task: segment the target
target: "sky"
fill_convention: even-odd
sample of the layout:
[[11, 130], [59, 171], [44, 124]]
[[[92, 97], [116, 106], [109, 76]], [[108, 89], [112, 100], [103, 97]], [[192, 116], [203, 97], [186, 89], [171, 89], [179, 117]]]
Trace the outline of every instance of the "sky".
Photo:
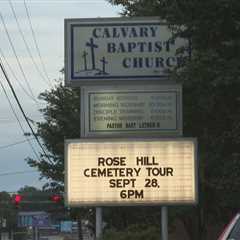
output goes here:
[[[36, 99], [40, 93], [50, 89], [62, 75], [59, 71], [64, 67], [64, 18], [71, 18], [118, 17], [121, 10], [119, 7], [113, 6], [104, 0], [25, 0], [25, 5], [23, 0], [0, 0], [0, 55], [1, 61], [23, 109], [27, 117], [35, 122], [44, 121], [39, 110], [45, 106], [43, 102], [36, 103]], [[39, 180], [39, 174], [35, 169], [28, 166], [25, 159], [29, 157], [35, 158], [35, 152], [39, 153], [40, 149], [36, 142], [31, 135], [26, 138], [30, 130], [25, 121], [20, 111], [4, 76], [0, 70], [0, 161], [0, 191], [16, 192], [21, 188], [25, 186], [33, 186], [38, 188], [42, 187], [46, 180]]]

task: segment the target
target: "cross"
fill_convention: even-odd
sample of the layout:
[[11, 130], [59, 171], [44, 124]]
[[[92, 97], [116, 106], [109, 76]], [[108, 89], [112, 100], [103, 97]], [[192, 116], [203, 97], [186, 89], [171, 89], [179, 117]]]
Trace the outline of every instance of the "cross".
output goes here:
[[95, 66], [95, 59], [94, 48], [98, 48], [98, 45], [94, 44], [93, 38], [90, 38], [90, 42], [87, 42], [86, 45], [88, 47], [90, 47], [92, 59], [92, 69], [96, 69]]
[[87, 58], [86, 58], [88, 54], [86, 51], [84, 51], [82, 56], [84, 60], [84, 66], [85, 72], [87, 69]]
[[103, 74], [107, 74], [105, 70], [105, 67], [108, 62], [104, 59], [106, 58], [104, 57], [100, 60], [102, 63], [102, 72]]

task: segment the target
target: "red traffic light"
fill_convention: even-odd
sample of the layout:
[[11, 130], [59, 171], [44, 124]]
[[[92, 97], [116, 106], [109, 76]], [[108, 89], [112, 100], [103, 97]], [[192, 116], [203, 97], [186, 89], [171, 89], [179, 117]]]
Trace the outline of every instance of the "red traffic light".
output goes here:
[[19, 204], [22, 200], [22, 195], [18, 194], [17, 194], [13, 196], [13, 201], [16, 206], [20, 205]]
[[52, 195], [51, 197], [51, 201], [55, 203], [60, 203], [62, 200], [62, 196], [60, 195], [54, 194], [56, 195]]

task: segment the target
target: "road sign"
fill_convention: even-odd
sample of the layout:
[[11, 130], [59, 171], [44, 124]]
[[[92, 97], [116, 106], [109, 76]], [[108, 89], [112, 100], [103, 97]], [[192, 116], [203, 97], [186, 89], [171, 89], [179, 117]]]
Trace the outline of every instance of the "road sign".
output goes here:
[[32, 218], [32, 226], [35, 227], [48, 227], [50, 223], [49, 220], [49, 215], [47, 214], [44, 214], [40, 215], [34, 215]]
[[[186, 40], [178, 38], [174, 39], [171, 32], [165, 23], [161, 22], [159, 18], [151, 18], [147, 17], [141, 18], [104, 18], [82, 19], [65, 19], [65, 84], [71, 86], [78, 86], [84, 84], [96, 83], [113, 80], [118, 83], [133, 80], [154, 80], [167, 77], [170, 69], [182, 64], [189, 55], [188, 43]], [[186, 48], [185, 52], [177, 55], [176, 50], [180, 47]]]
[[154, 85], [116, 86], [94, 86], [82, 87], [81, 97], [82, 109], [81, 114], [82, 132], [81, 137], [128, 136], [180, 136], [182, 133], [182, 90], [181, 85], [172, 84], [170, 85]]
[[37, 227], [42, 227], [49, 226], [49, 216], [46, 212], [42, 211], [31, 211], [27, 212], [19, 212], [18, 215], [18, 227], [30, 227], [28, 226]]
[[65, 168], [66, 177], [65, 181], [66, 203], [69, 206], [78, 206], [91, 205], [95, 206], [110, 205], [131, 205], [172, 204], [193, 204], [197, 202], [197, 173], [196, 150], [196, 140], [187, 138], [176, 138], [174, 139], [120, 139], [67, 140], [65, 144]]
[[73, 222], [71, 221], [61, 221], [60, 224], [60, 231], [63, 232], [72, 232], [72, 228]]

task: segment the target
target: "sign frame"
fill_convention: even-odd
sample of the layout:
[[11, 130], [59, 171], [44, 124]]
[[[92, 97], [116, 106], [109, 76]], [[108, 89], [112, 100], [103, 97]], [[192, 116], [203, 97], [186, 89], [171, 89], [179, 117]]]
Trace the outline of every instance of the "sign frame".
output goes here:
[[[146, 138], [138, 139], [140, 138], [114, 139], [105, 138], [103, 139], [65, 139], [65, 156], [64, 160], [65, 168], [65, 205], [71, 207], [76, 207], [93, 206], [97, 207], [106, 206], [160, 206], [158, 205], [167, 206], [182, 206], [197, 205], [199, 200], [198, 191], [198, 164], [199, 166], [198, 159], [197, 138], [192, 138], [188, 137], [184, 138], [174, 138], [160, 138], [156, 139], [152, 138]], [[80, 142], [88, 143], [95, 142], [93, 143], [114, 142], [124, 143], [129, 142], [133, 142], [133, 141], [137, 142], [141, 141], [152, 142], [160, 141], [164, 142], [171, 141], [180, 142], [189, 141], [193, 143], [194, 149], [193, 155], [194, 157], [193, 162], [194, 160], [194, 177], [193, 175], [195, 186], [194, 184], [195, 193], [193, 201], [185, 202], [181, 201], [169, 202], [153, 202], [149, 203], [143, 202], [137, 202], [133, 203], [127, 202], [122, 203], [118, 202], [119, 203], [110, 202], [112, 203], [106, 202], [99, 202], [97, 201], [93, 203], [69, 203], [68, 194], [68, 187], [69, 183], [68, 174], [68, 145], [74, 143], [82, 143]]]
[[[65, 48], [65, 86], [76, 87], [84, 85], [94, 85], [105, 82], [112, 83], [125, 83], [130, 81], [143, 80], [148, 81], [153, 80], [162, 81], [169, 77], [169, 71], [158, 70], [158, 68], [153, 68], [150, 74], [146, 74], [143, 70], [148, 68], [143, 68], [141, 74], [137, 71], [136, 75], [131, 75], [123, 74], [123, 70], [118, 74], [112, 74], [112, 73], [103, 75], [99, 73], [103, 71], [98, 71], [100, 72], [93, 76], [89, 73], [85, 76], [77, 76], [74, 70], [74, 59], [76, 56], [76, 50], [74, 50], [74, 28], [100, 27], [123, 26], [146, 26], [150, 25], [154, 26], [158, 26], [159, 28], [167, 28], [167, 23], [158, 17], [117, 17], [113, 18], [80, 18], [64, 19], [64, 36], [65, 40], [64, 44]], [[184, 42], [184, 45], [178, 43], [176, 49], [180, 47], [185, 46], [187, 54], [182, 54], [183, 59], [190, 56], [189, 49], [189, 42], [184, 39], [176, 39], [176, 41], [180, 41]], [[167, 30], [168, 35], [167, 39], [162, 42], [164, 46], [173, 39], [170, 30]], [[151, 38], [153, 38], [157, 41], [159, 41], [159, 36], [155, 36]], [[146, 52], [150, 55], [146, 50], [141, 49], [140, 52]], [[171, 52], [172, 55], [175, 56], [177, 52]], [[137, 53], [127, 53], [132, 56]], [[87, 57], [90, 58], [91, 53], [89, 52]], [[111, 62], [110, 70], [114, 66]], [[168, 68], [171, 68], [175, 65], [168, 63], [172, 66]], [[167, 31], [165, 29], [160, 30], [163, 31]], [[151, 46], [150, 48], [152, 52], [153, 51]], [[145, 40], [149, 38], [146, 36]], [[103, 52], [106, 53], [107, 49]], [[161, 48], [164, 49], [163, 45]], [[127, 54], [124, 52], [125, 56]]]
[[[103, 86], [86, 86], [81, 88], [81, 137], [84, 138], [117, 137], [168, 137], [172, 136], [174, 137], [178, 136], [182, 136], [183, 129], [182, 110], [182, 86], [179, 84], [167, 84], [143, 85], [141, 84], [137, 85]], [[169, 129], [165, 129], [161, 127], [157, 128], [143, 128], [141, 131], [140, 129], [118, 130], [113, 129], [111, 130], [91, 130], [91, 124], [92, 120], [90, 105], [90, 94], [115, 93], [130, 94], [134, 93], [149, 94], [154, 93], [152, 92], [162, 94], [171, 93], [176, 99], [176, 108], [173, 114], [175, 118], [175, 126]]]

